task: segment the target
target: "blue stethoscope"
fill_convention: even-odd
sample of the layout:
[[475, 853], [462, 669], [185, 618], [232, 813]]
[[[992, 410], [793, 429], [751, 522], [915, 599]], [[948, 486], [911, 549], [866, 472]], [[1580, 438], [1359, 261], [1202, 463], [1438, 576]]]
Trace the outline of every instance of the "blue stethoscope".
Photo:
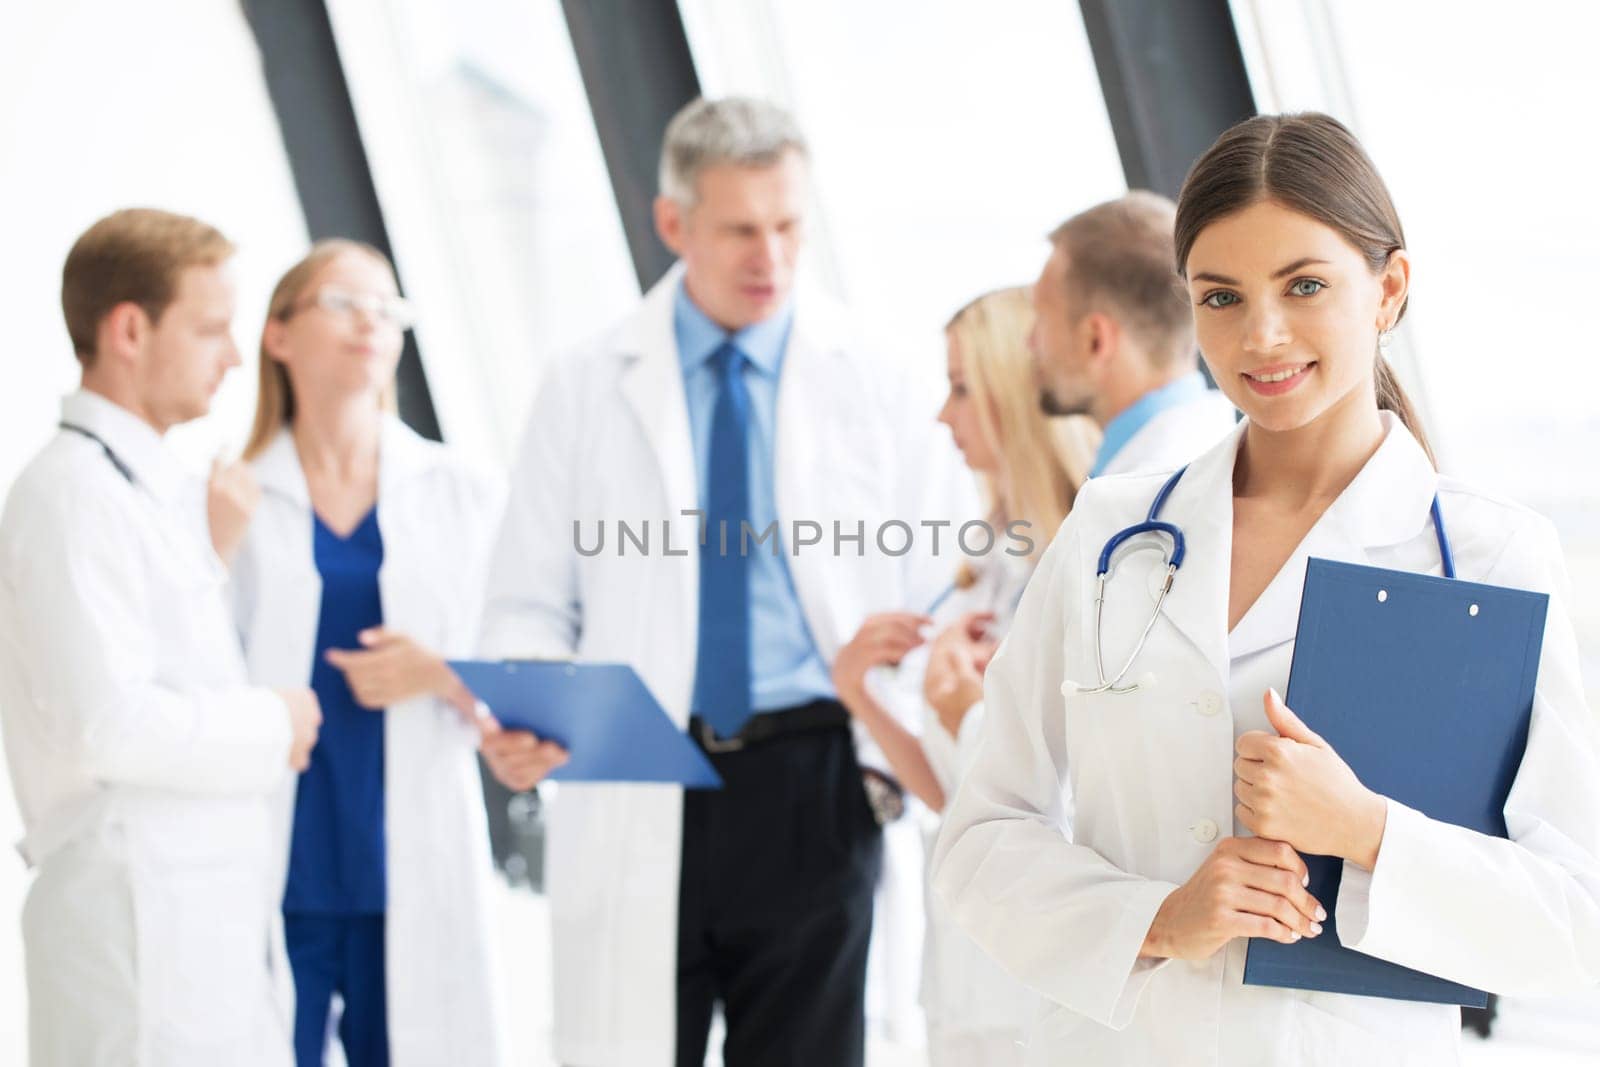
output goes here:
[[[1160, 521], [1159, 516], [1168, 498], [1186, 471], [1186, 467], [1177, 471], [1158, 491], [1144, 521], [1117, 532], [1104, 545], [1097, 564], [1096, 581], [1095, 649], [1099, 686], [1078, 686], [1077, 692], [1084, 694], [1108, 693], [1125, 694], [1139, 690], [1143, 684], [1120, 685], [1142, 650], [1160, 615], [1162, 606], [1182, 565], [1186, 552], [1184, 534], [1176, 524]], [[1107, 681], [1104, 664], [1101, 629], [1106, 586], [1112, 572], [1114, 555], [1128, 540], [1145, 534], [1165, 535], [1171, 542], [1171, 552], [1166, 558], [1167, 572], [1152, 613], [1128, 659], [1114, 677]], [[1431, 514], [1439, 546], [1444, 577], [1452, 579], [1456, 576], [1453, 555], [1440, 510], [1437, 493], [1431, 505]]]

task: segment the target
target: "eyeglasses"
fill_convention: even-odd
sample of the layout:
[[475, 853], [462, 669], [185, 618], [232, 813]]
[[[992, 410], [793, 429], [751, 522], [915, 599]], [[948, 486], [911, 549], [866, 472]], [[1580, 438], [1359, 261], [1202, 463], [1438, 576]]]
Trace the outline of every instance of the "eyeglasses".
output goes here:
[[375, 318], [401, 331], [409, 329], [415, 324], [416, 317], [411, 303], [402, 297], [355, 292], [331, 285], [322, 287], [311, 300], [292, 306], [289, 316], [311, 304], [340, 318], [352, 319], [359, 312]]

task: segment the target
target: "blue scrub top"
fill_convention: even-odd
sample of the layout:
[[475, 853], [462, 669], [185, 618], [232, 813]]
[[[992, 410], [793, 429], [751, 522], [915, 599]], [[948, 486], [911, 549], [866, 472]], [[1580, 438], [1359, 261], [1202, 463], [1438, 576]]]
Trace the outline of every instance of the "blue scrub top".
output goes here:
[[325, 661], [327, 649], [359, 650], [358, 633], [383, 622], [378, 573], [384, 556], [376, 506], [347, 538], [338, 537], [313, 513], [314, 560], [323, 586], [310, 685], [320, 701], [323, 723], [307, 769], [299, 778], [284, 912], [302, 915], [382, 914], [386, 909], [386, 863], [384, 803], [384, 714], [359, 707], [342, 672]]

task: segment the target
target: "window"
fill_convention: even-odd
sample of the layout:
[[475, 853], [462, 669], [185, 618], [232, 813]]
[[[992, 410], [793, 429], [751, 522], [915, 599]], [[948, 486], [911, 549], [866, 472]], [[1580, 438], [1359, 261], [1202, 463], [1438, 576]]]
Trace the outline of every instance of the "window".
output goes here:
[[[93, 221], [121, 207], [152, 206], [195, 215], [217, 226], [240, 247], [232, 266], [238, 292], [234, 331], [245, 365], [228, 375], [208, 417], [173, 431], [173, 444], [197, 471], [221, 448], [241, 448], [250, 424], [255, 398], [255, 354], [269, 290], [280, 272], [304, 251], [307, 234], [251, 35], [238, 5], [154, 0], [141, 5], [9, 4], [0, 41], [0, 187], [6, 195], [5, 256], [0, 261], [0, 289], [6, 293], [7, 351], [5, 386], [0, 389], [0, 494], [55, 430], [61, 396], [77, 387], [78, 373], [60, 308], [60, 271], [71, 244]], [[18, 922], [28, 875], [10, 856], [0, 873], [0, 1062], [26, 1063], [23, 955]], [[0, 764], [0, 840], [17, 841], [22, 829]]]
[[[1444, 470], [1535, 508], [1557, 524], [1572, 581], [1567, 606], [1577, 628], [1590, 706], [1600, 709], [1600, 608], [1591, 592], [1600, 586], [1600, 484], [1592, 458], [1600, 454], [1600, 369], [1589, 295], [1600, 289], [1600, 217], [1582, 180], [1595, 172], [1596, 150], [1591, 103], [1600, 93], [1591, 43], [1600, 37], [1600, 7], [1576, 2], [1549, 2], [1526, 9], [1397, 5], [1365, 0], [1288, 5], [1236, 0], [1233, 6], [1261, 110], [1326, 110], [1352, 127], [1382, 171], [1404, 221], [1414, 265], [1411, 307], [1395, 338], [1404, 345], [1399, 371], [1422, 408]], [[1504, 1004], [1495, 1035], [1592, 1051], [1600, 1046], [1594, 995], [1558, 1002]]]
[[445, 438], [471, 454], [503, 464], [514, 446], [541, 369], [552, 358], [619, 316], [639, 296], [612, 194], [558, 0], [396, 0], [330, 0], [329, 11], [402, 282], [419, 307], [418, 342]]
[[812, 271], [858, 312], [879, 324], [891, 324], [905, 348], [933, 362], [942, 378], [942, 327], [967, 300], [996, 287], [1033, 283], [1048, 253], [1046, 234], [1068, 215], [1125, 191], [1124, 178], [1077, 6], [1052, 0], [1007, 0], [982, 6], [948, 0], [883, 0], [869, 4], [830, 0], [795, 5], [768, 0], [680, 0], [701, 83], [707, 95], [746, 94], [771, 98], [792, 109], [813, 149], [819, 217], [813, 225]]
[[[1589, 458], [1600, 453], [1600, 373], [1587, 294], [1600, 288], [1600, 217], [1577, 178], [1593, 172], [1597, 151], [1588, 104], [1600, 91], [1589, 43], [1600, 33], [1600, 9], [1577, 3], [1545, 5], [1545, 18], [1510, 18], [1487, 9], [1451, 10], [1448, 37], [1441, 35], [1437, 7], [1356, 0], [1335, 5], [1234, 4], [1262, 110], [1321, 109], [1351, 125], [1382, 171], [1405, 223], [1414, 263], [1411, 307], [1396, 336], [1409, 359], [1399, 368], [1424, 411], [1444, 469], [1536, 508], [1559, 526], [1575, 590], [1600, 585], [1600, 490]], [[1590, 596], [1570, 602], [1584, 650], [1591, 706], [1600, 693], [1600, 611]], [[1485, 77], [1485, 56], [1494, 56], [1494, 77]]]
[[[1007, 0], [979, 5], [953, 0], [811, 0], [679, 0], [700, 83], [707, 96], [752, 95], [777, 101], [794, 113], [811, 146], [815, 187], [808, 272], [893, 346], [887, 357], [906, 362], [903, 384], [913, 404], [927, 399], [930, 420], [944, 388], [944, 324], [968, 300], [996, 288], [1034, 282], [1048, 254], [1047, 234], [1065, 218], [1127, 188], [1077, 5], [1056, 0]], [[921, 938], [920, 903], [889, 887], [894, 905], [879, 909], [870, 970], [868, 1012], [881, 1056], [896, 1044], [921, 1042], [915, 1002]], [[919, 846], [891, 839], [887, 847]]]

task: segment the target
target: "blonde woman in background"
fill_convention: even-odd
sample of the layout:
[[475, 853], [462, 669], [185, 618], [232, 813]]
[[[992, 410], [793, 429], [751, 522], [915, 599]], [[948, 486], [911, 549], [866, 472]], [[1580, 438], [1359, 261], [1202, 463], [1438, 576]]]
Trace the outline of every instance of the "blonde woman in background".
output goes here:
[[481, 744], [497, 776], [512, 777], [507, 764], [538, 754], [530, 735], [505, 733], [475, 715], [475, 702], [443, 659], [472, 652], [491, 537], [499, 524], [500, 489], [440, 444], [421, 439], [394, 415], [395, 374], [410, 316], [386, 257], [363, 243], [321, 240], [281, 278], [272, 298], [262, 336], [257, 417], [245, 455], [261, 485], [260, 501], [246, 530], [213, 532], [219, 544], [243, 536], [233, 568], [236, 616], [251, 677], [309, 683], [323, 702], [327, 738], [284, 805], [287, 869], [281, 884], [286, 940], [296, 991], [295, 1048], [300, 1067], [323, 1063], [336, 993], [345, 1005], [336, 1029], [349, 1065], [428, 1064], [492, 1065], [502, 1062], [490, 919], [492, 866], [476, 752]]
[[[834, 678], [845, 706], [871, 730], [903, 783], [936, 813], [953, 794], [974, 749], [982, 713], [982, 678], [987, 662], [1005, 632], [1039, 555], [1069, 510], [1098, 448], [1100, 431], [1088, 417], [1052, 417], [1043, 410], [1028, 341], [1033, 315], [1028, 289], [1017, 287], [987, 293], [962, 308], [946, 326], [949, 394], [939, 416], [984, 487], [989, 509], [985, 520], [995, 532], [993, 551], [964, 563], [948, 595], [926, 615], [907, 612], [871, 616], [836, 661]], [[931, 1067], [999, 1067], [1020, 1061], [1021, 1041], [1032, 1015], [1033, 996], [991, 961], [952, 924], [943, 906], [929, 893], [922, 991]], [[864, 677], [872, 667], [900, 663], [896, 689], [917, 689], [925, 711], [921, 737], [909, 735], [870, 693]], [[925, 645], [924, 631], [938, 634]]]

